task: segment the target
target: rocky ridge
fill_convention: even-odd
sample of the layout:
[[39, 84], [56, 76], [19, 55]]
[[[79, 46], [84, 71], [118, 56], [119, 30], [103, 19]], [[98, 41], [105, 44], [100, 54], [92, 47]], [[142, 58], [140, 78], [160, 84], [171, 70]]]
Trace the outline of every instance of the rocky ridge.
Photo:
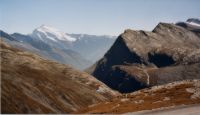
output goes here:
[[187, 79], [195, 79], [200, 78], [199, 74], [200, 68], [199, 64], [200, 62], [200, 37], [194, 33], [184, 28], [177, 26], [173, 24], [163, 23], [159, 23], [152, 32], [142, 31], [136, 31], [128, 29], [124, 33], [119, 36], [109, 51], [105, 54], [103, 58], [99, 60], [93, 68], [92, 75], [106, 84], [112, 88], [121, 92], [129, 92], [137, 90], [142, 88], [171, 82], [176, 81]]

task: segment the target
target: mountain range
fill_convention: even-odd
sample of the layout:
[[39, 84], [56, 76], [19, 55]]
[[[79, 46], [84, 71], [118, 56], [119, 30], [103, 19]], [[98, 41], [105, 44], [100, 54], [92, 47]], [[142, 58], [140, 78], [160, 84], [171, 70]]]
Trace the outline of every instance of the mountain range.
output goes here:
[[108, 36], [104, 35], [100, 36], [91, 35], [83, 34], [69, 34], [59, 31], [59, 30], [49, 26], [43, 25], [34, 30], [31, 34], [25, 35], [18, 33], [9, 34], [5, 32], [1, 31], [1, 35], [4, 40], [11, 45], [17, 48], [18, 48], [22, 49], [26, 51], [30, 51], [48, 59], [50, 59], [56, 61], [60, 63], [67, 64], [73, 66], [73, 67], [81, 70], [85, 69], [91, 65], [96, 61], [101, 58], [101, 57], [110, 47], [113, 43], [115, 39], [115, 36]]

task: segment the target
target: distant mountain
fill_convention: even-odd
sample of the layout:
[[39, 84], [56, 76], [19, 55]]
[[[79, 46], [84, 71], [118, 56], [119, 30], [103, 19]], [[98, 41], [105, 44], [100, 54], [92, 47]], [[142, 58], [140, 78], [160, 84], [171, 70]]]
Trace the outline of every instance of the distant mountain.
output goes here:
[[106, 52], [111, 46], [114, 42], [116, 38], [116, 36], [108, 36], [104, 35], [100, 36], [93, 35], [81, 34], [67, 34], [69, 35], [77, 39], [75, 40], [77, 41], [73, 42], [73, 47], [71, 48], [75, 51], [79, 52], [82, 56], [91, 61], [94, 63], [95, 62], [101, 58], [103, 57], [103, 56]]
[[45, 25], [43, 25], [39, 27], [34, 30], [29, 36], [33, 38], [33, 39], [37, 39], [37, 40], [47, 44], [53, 47], [59, 48], [62, 49], [69, 49], [71, 47], [72, 43], [72, 42], [76, 41], [76, 39], [72, 37], [69, 36], [63, 32], [60, 31], [52, 27]]
[[186, 21], [189, 23], [197, 26], [200, 26], [200, 19], [196, 18], [190, 18]]
[[52, 27], [46, 25], [42, 25], [34, 30], [30, 35], [32, 38], [40, 40], [52, 46], [61, 48], [62, 49], [70, 49], [79, 53], [86, 59], [92, 61], [93, 63], [95, 62], [102, 57], [114, 42], [116, 37], [117, 36], [108, 36], [104, 35], [100, 36], [83, 34], [70, 34], [59, 31], [59, 30]]
[[[24, 35], [17, 33], [13, 33], [15, 34], [5, 36], [1, 36], [4, 41], [5, 41], [14, 47], [17, 48], [37, 54], [48, 59], [50, 59], [59, 62], [59, 63], [68, 64], [74, 67], [74, 68], [81, 69], [81, 70], [86, 68], [91, 65], [91, 62], [87, 60], [80, 55], [79, 53], [67, 48], [63, 48], [59, 46], [59, 42], [58, 44], [54, 43], [51, 44], [47, 42], [45, 42], [41, 40], [28, 35]], [[15, 40], [10, 40], [10, 38], [14, 39]], [[2, 30], [1, 33], [3, 32]]]
[[[17, 41], [16, 39], [11, 36], [7, 33], [3, 31], [0, 30], [0, 37], [6, 38], [7, 39], [11, 41]], [[20, 41], [18, 41], [18, 42], [19, 42]]]
[[119, 36], [113, 45], [104, 56], [103, 58], [90, 68], [88, 68], [92, 70], [86, 70], [91, 72], [91, 74], [112, 88], [117, 90], [123, 93], [131, 92], [147, 87], [168, 83], [175, 81], [179, 81], [189, 79], [200, 79], [200, 37], [191, 31], [173, 24], [159, 23], [152, 32], [143, 31], [127, 30]]
[[1, 106], [1, 113], [13, 114], [16, 113], [20, 114], [25, 113], [38, 113], [42, 114], [47, 113], [65, 113], [74, 112], [89, 105], [96, 104], [100, 102], [107, 101], [112, 98], [117, 96], [119, 94], [113, 91], [102, 83], [94, 78], [88, 74], [74, 69], [66, 65], [57, 63], [40, 57], [31, 53], [22, 51], [12, 47], [5, 43], [0, 40], [1, 50], [1, 104], [4, 106]]
[[59, 30], [49, 26], [43, 25], [39, 27], [40, 28], [35, 29], [31, 35], [34, 37], [32, 38], [37, 38], [43, 41], [49, 40], [57, 42], [58, 41], [64, 41], [71, 42], [76, 41], [76, 39], [69, 36], [63, 32], [59, 31]]
[[189, 19], [185, 22], [177, 22], [176, 25], [180, 26], [191, 31], [195, 33], [199, 36], [200, 36], [200, 19], [195, 18], [191, 18]]
[[13, 46], [18, 48], [36, 53], [44, 57], [64, 64], [68, 64], [71, 65], [76, 68], [82, 70], [87, 68], [90, 66], [99, 59], [101, 58], [114, 42], [116, 37], [114, 36], [99, 36], [83, 34], [69, 34], [59, 31], [59, 30], [52, 27], [46, 25], [42, 25], [34, 30], [31, 34], [27, 35], [25, 35], [18, 33], [14, 33], [10, 35], [2, 31], [1, 32], [3, 39], [7, 42]]

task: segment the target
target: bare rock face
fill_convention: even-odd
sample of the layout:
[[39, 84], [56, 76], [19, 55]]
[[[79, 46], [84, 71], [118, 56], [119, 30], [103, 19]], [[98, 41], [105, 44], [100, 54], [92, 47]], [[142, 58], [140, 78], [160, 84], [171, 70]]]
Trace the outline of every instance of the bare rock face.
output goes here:
[[130, 92], [146, 87], [154, 85], [162, 84], [171, 82], [176, 81], [188, 79], [200, 78], [200, 37], [191, 31], [173, 24], [159, 23], [152, 32], [141, 31], [127, 30], [122, 34], [118, 38], [110, 49], [104, 56], [102, 59], [97, 62], [95, 67], [93, 67], [92, 75], [106, 84], [112, 88], [124, 93], [125, 92]]
[[114, 92], [102, 83], [86, 73], [75, 70], [68, 66], [56, 63], [42, 58], [36, 55], [27, 52], [23, 52], [9, 46], [1, 41], [1, 112], [4, 113], [66, 113], [73, 112], [84, 107], [101, 102], [109, 100], [111, 98], [115, 97], [119, 93]]

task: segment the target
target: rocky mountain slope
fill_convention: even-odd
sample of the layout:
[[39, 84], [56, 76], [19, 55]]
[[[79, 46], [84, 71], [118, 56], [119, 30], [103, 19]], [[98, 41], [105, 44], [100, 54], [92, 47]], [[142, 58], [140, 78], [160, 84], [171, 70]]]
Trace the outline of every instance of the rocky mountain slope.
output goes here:
[[183, 80], [188, 79], [199, 79], [200, 77], [200, 37], [193, 32], [188, 30], [184, 28], [173, 24], [163, 23], [159, 23], [152, 32], [143, 31], [127, 30], [119, 36], [113, 45], [105, 55], [92, 67], [93, 71], [91, 71], [92, 75], [106, 84], [110, 87], [123, 93], [127, 92], [131, 92], [142, 88], [151, 86], [156, 85], [168, 83], [175, 81]]
[[[141, 111], [167, 107], [176, 107], [181, 105], [185, 105], [200, 104], [200, 80], [186, 80], [184, 81], [180, 81], [158, 86], [156, 86], [149, 88], [140, 90], [133, 93], [125, 94], [114, 99], [110, 101], [92, 105], [87, 108], [78, 111], [77, 113], [85, 114], [86, 113], [109, 114], [117, 114], [133, 112], [129, 114], [134, 114], [135, 111]], [[150, 113], [153, 114], [151, 110]]]
[[94, 104], [101, 102], [106, 101], [118, 95], [118, 93], [111, 90], [106, 86], [102, 83], [86, 73], [76, 70], [68, 66], [44, 59], [36, 55], [16, 49], [8, 45], [1, 41], [0, 43], [1, 47], [1, 92], [1, 113], [61, 113], [65, 113], [74, 112], [80, 109], [88, 106]]

